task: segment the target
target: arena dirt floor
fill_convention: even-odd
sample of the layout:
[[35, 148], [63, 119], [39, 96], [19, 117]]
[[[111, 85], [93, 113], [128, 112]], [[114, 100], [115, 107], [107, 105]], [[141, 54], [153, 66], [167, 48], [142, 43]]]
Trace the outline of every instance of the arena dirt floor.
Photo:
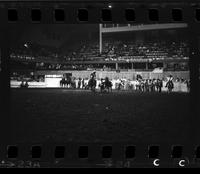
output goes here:
[[106, 142], [110, 143], [121, 142], [134, 142], [139, 143], [168, 142], [179, 143], [187, 140], [190, 127], [188, 116], [190, 112], [189, 107], [189, 94], [183, 93], [173, 93], [169, 94], [165, 93], [144, 93], [125, 91], [101, 94], [102, 93], [93, 93], [89, 91], [82, 91], [63, 89], [11, 89], [11, 106], [10, 111], [12, 118], [12, 124], [13, 134], [15, 138], [15, 142], [24, 143], [24, 142], [37, 143], [44, 143], [49, 141], [62, 142], [74, 142], [97, 143]]

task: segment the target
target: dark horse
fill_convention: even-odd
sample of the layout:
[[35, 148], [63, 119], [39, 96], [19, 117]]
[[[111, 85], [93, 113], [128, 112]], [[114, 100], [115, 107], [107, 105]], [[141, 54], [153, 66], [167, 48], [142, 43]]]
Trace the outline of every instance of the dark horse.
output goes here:
[[171, 80], [169, 80], [166, 84], [167, 89], [168, 87], [168, 93], [171, 93], [174, 87], [173, 81]]
[[101, 79], [101, 83], [99, 85], [101, 93], [102, 92], [107, 92], [111, 91], [112, 93], [112, 87], [113, 85], [111, 81], [110, 82], [107, 76], [105, 79], [106, 80]]
[[72, 83], [72, 79], [68, 77], [69, 78], [62, 78], [62, 80], [60, 82], [60, 86], [63, 87], [67, 87], [68, 89], [69, 85], [73, 84]]
[[113, 84], [112, 83], [107, 76], [105, 79], [104, 85], [106, 86], [104, 86], [106, 90], [107, 88], [108, 92], [111, 91], [112, 93], [112, 88]]
[[91, 91], [95, 92], [96, 88], [97, 82], [93, 76], [88, 82], [88, 86], [90, 90], [91, 88]]

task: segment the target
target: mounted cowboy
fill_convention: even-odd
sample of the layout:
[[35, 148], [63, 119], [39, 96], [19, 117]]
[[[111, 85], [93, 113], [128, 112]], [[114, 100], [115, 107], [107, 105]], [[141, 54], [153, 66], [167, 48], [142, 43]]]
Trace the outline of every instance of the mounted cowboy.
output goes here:
[[174, 87], [173, 78], [173, 76], [171, 74], [168, 80], [168, 82], [167, 82], [165, 87], [169, 88], [168, 89], [168, 93], [171, 93]]
[[108, 91], [107, 92], [111, 91], [112, 93], [112, 88], [113, 84], [112, 83], [107, 76], [105, 79], [101, 79], [101, 83], [99, 85], [101, 93], [102, 92], [106, 91], [104, 92]]
[[91, 79], [94, 78], [92, 79], [96, 79], [96, 71], [93, 71], [90, 76]]
[[102, 77], [100, 84], [99, 83], [100, 92], [103, 92], [105, 88], [105, 83], [103, 78]]
[[112, 93], [112, 88], [113, 84], [112, 83], [107, 76], [105, 79], [105, 89], [107, 89], [109, 93], [110, 90]]
[[91, 90], [91, 91], [95, 92], [97, 82], [96, 79], [96, 71], [92, 72], [90, 76], [90, 80], [88, 82], [88, 86]]

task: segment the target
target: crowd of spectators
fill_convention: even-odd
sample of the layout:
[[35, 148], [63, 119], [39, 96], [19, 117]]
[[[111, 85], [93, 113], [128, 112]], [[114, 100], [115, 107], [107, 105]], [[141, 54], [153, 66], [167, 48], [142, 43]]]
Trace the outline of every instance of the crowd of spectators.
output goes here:
[[39, 59], [53, 61], [53, 60], [58, 61], [103, 61], [122, 60], [143, 59], [161, 60], [168, 59], [188, 59], [188, 46], [186, 42], [180, 41], [179, 42], [175, 41], [146, 41], [142, 43], [140, 42], [136, 42], [132, 40], [123, 40], [103, 39], [103, 47], [101, 55], [99, 49], [99, 43], [95, 41], [91, 41], [90, 43], [83, 43], [74, 48], [74, 50], [70, 50], [67, 54], [62, 54], [56, 49], [51, 48], [32, 44], [30, 47], [20, 46], [19, 48], [12, 50], [11, 57], [24, 59], [31, 60], [41, 60]]
[[43, 63], [36, 63], [36, 69], [39, 70], [92, 70], [96, 69], [93, 65], [89, 65], [77, 64], [69, 64], [71, 65], [67, 64], [69, 65], [65, 64], [57, 64], [45, 63], [41, 62]]
[[[128, 62], [137, 61], [141, 62], [145, 60], [153, 61], [155, 60], [159, 61], [168, 60], [179, 60], [188, 59], [188, 47], [187, 42], [181, 41], [154, 41], [136, 42], [132, 40], [115, 40], [107, 38], [103, 40], [102, 53], [99, 52], [99, 44], [95, 41], [90, 41], [92, 42], [78, 44], [73, 50], [71, 50], [65, 54], [60, 53], [57, 49], [53, 49], [49, 47], [40, 46], [39, 44], [24, 45], [12, 50], [11, 57], [14, 60], [19, 59], [27, 61], [36, 62], [36, 69], [45, 70], [80, 70], [103, 69], [102, 64], [99, 68], [98, 65], [89, 64], [88, 62], [94, 61], [99, 62], [108, 62], [117, 61]], [[69, 62], [75, 62], [70, 65]]]
[[45, 80], [45, 76], [43, 75], [35, 75], [34, 72], [12, 72], [10, 78], [10, 80], [16, 81], [29, 82], [44, 82]]
[[66, 60], [71, 61], [89, 61], [93, 60], [93, 61], [97, 60], [104, 61], [131, 61], [137, 59], [161, 60], [168, 59], [188, 59], [188, 46], [186, 42], [173, 42], [175, 41], [169, 42], [165, 41], [143, 42], [143, 43], [131, 41], [111, 40], [106, 40], [106, 38], [103, 42], [103, 47], [101, 55], [99, 52], [99, 48], [98, 43], [92, 43], [87, 45], [83, 45], [81, 49], [77, 52], [72, 55], [74, 56], [68, 56], [67, 55]]

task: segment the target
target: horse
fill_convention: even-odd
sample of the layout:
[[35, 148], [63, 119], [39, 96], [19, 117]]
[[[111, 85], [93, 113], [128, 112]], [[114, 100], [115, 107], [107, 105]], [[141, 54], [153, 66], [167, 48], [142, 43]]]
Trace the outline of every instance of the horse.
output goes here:
[[60, 87], [65, 87], [66, 86], [66, 82], [65, 78], [62, 78], [60, 81]]
[[103, 79], [101, 79], [101, 83], [99, 84], [100, 90], [100, 92], [103, 92], [105, 89], [105, 81], [104, 83]]
[[104, 89], [107, 89], [109, 93], [110, 90], [112, 93], [112, 88], [113, 84], [112, 83], [108, 78], [107, 76], [105, 79], [104, 85]]
[[72, 78], [70, 82], [70, 84], [71, 88], [76, 89], [76, 83], [74, 78]]
[[92, 92], [95, 92], [97, 83], [98, 82], [94, 79], [96, 78], [91, 78], [88, 82], [88, 88], [91, 89]]
[[168, 93], [171, 93], [174, 87], [173, 81], [171, 80], [169, 80], [166, 84], [165, 88], [166, 86], [168, 89]]
[[60, 86], [63, 87], [67, 87], [67, 88], [72, 86], [73, 85], [72, 80], [71, 78], [62, 78], [62, 80], [60, 82]]

